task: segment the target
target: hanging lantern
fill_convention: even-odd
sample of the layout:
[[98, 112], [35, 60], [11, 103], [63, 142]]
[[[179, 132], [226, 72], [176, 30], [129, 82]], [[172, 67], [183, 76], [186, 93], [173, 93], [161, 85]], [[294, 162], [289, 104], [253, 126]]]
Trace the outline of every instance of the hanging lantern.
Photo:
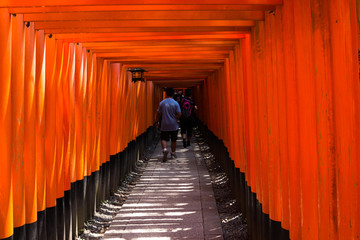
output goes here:
[[130, 71], [132, 75], [132, 81], [135, 82], [140, 81], [145, 82], [144, 77], [144, 72], [147, 72], [144, 69], [140, 68], [135, 68], [128, 71]]

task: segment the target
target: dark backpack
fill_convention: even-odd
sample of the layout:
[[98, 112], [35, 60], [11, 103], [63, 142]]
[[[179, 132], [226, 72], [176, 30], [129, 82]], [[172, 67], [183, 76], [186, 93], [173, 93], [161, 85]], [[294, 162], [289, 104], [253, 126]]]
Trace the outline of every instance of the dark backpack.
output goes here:
[[191, 117], [191, 113], [193, 106], [192, 102], [191, 101], [191, 100], [184, 98], [183, 97], [181, 104], [182, 114], [181, 116], [182, 120], [186, 120], [190, 118]]

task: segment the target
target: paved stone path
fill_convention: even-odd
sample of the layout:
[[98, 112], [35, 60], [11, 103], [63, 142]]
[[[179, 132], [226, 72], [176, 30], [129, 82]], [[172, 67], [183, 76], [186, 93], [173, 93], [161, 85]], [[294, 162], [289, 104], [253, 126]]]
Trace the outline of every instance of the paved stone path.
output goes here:
[[171, 159], [164, 163], [162, 161], [162, 150], [159, 143], [142, 176], [106, 232], [103, 239], [110, 240], [162, 240], [185, 239], [223, 239], [220, 219], [218, 214], [208, 171], [202, 159], [198, 146], [194, 144], [186, 149], [183, 148], [181, 138], [177, 143], [177, 158]]

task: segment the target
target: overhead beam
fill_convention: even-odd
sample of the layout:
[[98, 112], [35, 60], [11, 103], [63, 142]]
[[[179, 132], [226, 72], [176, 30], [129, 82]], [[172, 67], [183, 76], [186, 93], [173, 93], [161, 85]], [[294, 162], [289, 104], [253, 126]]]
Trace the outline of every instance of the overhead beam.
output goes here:
[[[191, 39], [189, 40], [167, 40], [159, 41], [155, 44], [158, 46], [180, 46], [178, 45], [187, 46], [194, 46], [199, 45], [197, 46], [206, 45], [228, 45], [232, 46], [239, 43], [239, 40], [230, 39], [220, 40], [199, 40]], [[132, 46], [139, 46], [137, 47], [146, 46], [154, 46], [154, 41], [132, 41], [128, 42], [103, 42], [105, 43], [94, 42], [82, 43], [83, 46], [88, 48], [105, 47]]]
[[79, 12], [57, 13], [47, 13], [25, 14], [24, 17], [24, 21], [36, 22], [53, 21], [95, 21], [102, 20], [100, 21], [113, 20], [264, 20], [264, 11], [238, 11], [234, 10], [224, 11], [206, 11], [202, 10], [200, 11], [123, 11], [89, 12]]
[[97, 53], [98, 58], [99, 57], [108, 58], [117, 58], [121, 57], [124, 58], [141, 57], [145, 59], [149, 57], [158, 58], [162, 58], [166, 57], [170, 59], [173, 58], [186, 58], [191, 57], [199, 59], [204, 58], [219, 58], [223, 59], [227, 58], [228, 54], [229, 51], [218, 51], [206, 53], [206, 54], [202, 52], [202, 55], [197, 54], [199, 53], [193, 52], [188, 52], [184, 51], [182, 52], [142, 52], [144, 53], [138, 52], [129, 52], [125, 53], [119, 52], [101, 53]]
[[70, 0], [29, 0], [25, 1], [13, 0], [2, 0], [0, 3], [0, 7], [18, 7], [41, 6], [45, 7], [54, 6], [79, 6], [102, 5], [143, 5], [152, 4], [159, 5], [182, 4], [193, 4], [200, 5], [215, 4], [238, 5], [281, 5], [283, 2], [283, 0], [226, 0], [209, 0], [205, 1], [199, 0], [120, 0], [76, 0], [78, 1]]
[[132, 27], [131, 28], [127, 27], [122, 27], [100, 28], [93, 28], [90, 26], [80, 28], [76, 28], [72, 27], [73, 28], [51, 29], [45, 29], [45, 34], [70, 33], [117, 33], [152, 32], [198, 32], [196, 33], [205, 32], [230, 31], [235, 31], [248, 32], [252, 31], [250, 26], [241, 27], [237, 26], [215, 26], [217, 27], [209, 26], [199, 26], [185, 27], [181, 26], [175, 27]]
[[84, 38], [91, 38], [112, 37], [126, 37], [151, 36], [204, 36], [204, 37], [208, 36], [227, 35], [240, 34], [244, 34], [244, 32], [238, 31], [210, 31], [197, 33], [188, 31], [182, 32], [181, 31], [177, 32], [161, 32], [143, 31], [141, 32], [124, 32], [102, 33], [85, 33], [75, 34], [71, 33], [65, 34], [56, 34], [56, 39], [77, 38], [81, 37]]
[[236, 34], [227, 34], [223, 35], [223, 34], [200, 35], [174, 35], [152, 36], [132, 36], [124, 37], [126, 36], [120, 37], [109, 37], [105, 36], [101, 37], [89, 37], [73, 36], [73, 38], [66, 38], [62, 35], [61, 37], [56, 36], [56, 39], [62, 39], [67, 42], [80, 42], [84, 43], [89, 42], [114, 42], [137, 41], [145, 41], [149, 40], [153, 41], [166, 40], [177, 40], [200, 39], [240, 39], [245, 38], [245, 34], [240, 34], [234, 33]]
[[156, 69], [162, 69], [165, 71], [169, 70], [169, 71], [173, 70], [184, 69], [192, 70], [193, 69], [216, 69], [224, 66], [222, 65], [224, 64], [216, 63], [200, 63], [202, 64], [184, 63], [180, 62], [176, 64], [170, 63], [156, 63], [136, 64], [125, 64], [125, 67], [130, 67], [128, 68], [137, 67], [145, 68], [150, 71]]
[[164, 79], [159, 79], [155, 78], [147, 77], [147, 79], [151, 80], [151, 81], [159, 83], [172, 82], [180, 81], [184, 83], [187, 82], [193, 82], [191, 83], [197, 82], [201, 82], [205, 80], [207, 78], [198, 78], [194, 79], [184, 78], [171, 78], [171, 77]]
[[180, 62], [178, 61], [158, 59], [160, 60], [150, 59], [151, 60], [142, 59], [128, 59], [114, 58], [110, 58], [112, 59], [108, 59], [108, 61], [113, 63], [116, 62], [120, 62], [125, 65], [130, 66], [136, 65], [141, 66], [145, 66], [148, 64], [192, 64], [196, 65], [207, 64], [224, 64], [224, 59], [206, 59], [206, 61], [203, 59], [184, 59]]
[[162, 5], [150, 4], [148, 5], [141, 4], [137, 5], [107, 5], [85, 6], [57, 6], [53, 7], [45, 6], [13, 7], [9, 9], [9, 13], [50, 13], [83, 12], [112, 11], [152, 11], [156, 10], [161, 11], [161, 10], [174, 11], [193, 11], [199, 10], [204, 11], [225, 11], [232, 10], [255, 11], [259, 11], [274, 10], [276, 5], [254, 4], [235, 5], [233, 4], [230, 5], [226, 4], [216, 5], [208, 4], [204, 5], [194, 4], [189, 5], [179, 4]]
[[121, 20], [117, 21], [63, 21], [61, 22], [57, 21], [39, 22], [35, 22], [35, 29], [52, 29], [85, 28], [90, 28], [88, 27], [97, 28], [116, 28], [129, 27], [127, 28], [136, 27], [179, 27], [186, 26], [190, 27], [203, 26], [230, 26], [249, 27], [255, 25], [255, 21], [249, 20], [169, 20], [165, 21], [159, 20]]
[[[103, 56], [98, 56], [107, 60], [121, 63], [128, 62], [151, 61], [160, 61], [171, 62], [186, 61], [193, 60], [196, 64], [196, 62], [204, 59], [206, 57], [202, 56], [132, 56], [134, 57], [126, 56], [121, 56], [123, 57], [115, 56], [107, 56], [103, 54]], [[223, 61], [228, 58], [228, 55], [218, 56], [220, 55], [208, 55], [206, 56], [207, 60], [216, 60]]]
[[158, 53], [159, 51], [164, 52], [195, 52], [203, 54], [203, 53], [217, 51], [225, 51], [227, 52], [232, 50], [234, 48], [231, 46], [209, 47], [203, 46], [205, 47], [192, 47], [178, 46], [180, 47], [166, 48], [168, 47], [158, 48], [160, 47], [152, 48], [132, 48], [130, 49], [126, 48], [116, 49], [112, 48], [106, 49], [91, 49], [93, 53], [125, 53], [123, 54], [132, 53]]

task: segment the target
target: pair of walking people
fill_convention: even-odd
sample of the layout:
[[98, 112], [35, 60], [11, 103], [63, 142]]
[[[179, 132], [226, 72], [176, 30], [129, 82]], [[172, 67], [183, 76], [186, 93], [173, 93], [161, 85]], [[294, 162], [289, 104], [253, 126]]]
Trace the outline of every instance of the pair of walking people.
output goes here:
[[161, 134], [160, 134], [162, 149], [163, 147], [163, 162], [167, 161], [167, 157], [169, 152], [167, 148], [167, 141], [171, 140], [171, 158], [176, 158], [176, 143], [178, 131], [179, 127], [178, 120], [180, 120], [181, 129], [181, 133], [183, 138], [183, 144], [184, 148], [190, 145], [190, 140], [192, 135], [192, 131], [194, 114], [194, 110], [197, 110], [197, 107], [195, 103], [191, 98], [191, 90], [187, 89], [185, 92], [185, 97], [181, 100], [180, 104], [173, 99], [174, 92], [174, 88], [166, 88], [166, 98], [160, 102], [159, 107], [157, 111], [158, 115], [157, 128], [160, 124], [160, 128]]

